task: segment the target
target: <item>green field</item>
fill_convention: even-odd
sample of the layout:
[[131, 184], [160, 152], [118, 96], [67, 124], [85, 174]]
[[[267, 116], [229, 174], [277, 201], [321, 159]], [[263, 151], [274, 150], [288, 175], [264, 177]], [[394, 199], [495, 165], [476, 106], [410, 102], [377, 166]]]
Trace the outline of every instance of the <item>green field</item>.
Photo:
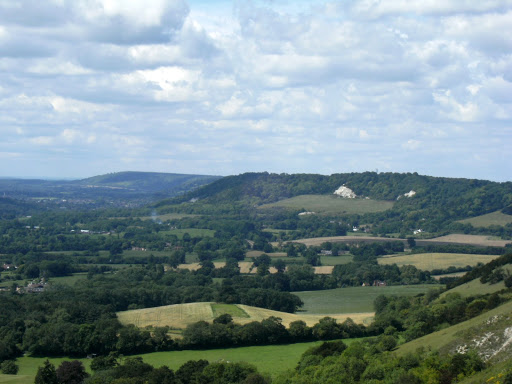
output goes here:
[[392, 255], [378, 258], [378, 264], [385, 265], [397, 264], [398, 266], [407, 265], [412, 265], [421, 270], [430, 271], [434, 269], [445, 269], [451, 266], [457, 267], [474, 266], [481, 262], [485, 264], [500, 256], [496, 255], [483, 255], [467, 254], [445, 253], [424, 253], [420, 254]]
[[[453, 288], [445, 292], [441, 295], [442, 297], [448, 294], [453, 293], [459, 293], [463, 297], [475, 296], [480, 295], [491, 294], [495, 292], [498, 292], [505, 288], [504, 280], [495, 284], [488, 284], [490, 283], [482, 284], [479, 278], [473, 280]], [[508, 265], [503, 269], [508, 270], [509, 273], [512, 272], [512, 265]]]
[[215, 318], [223, 314], [228, 314], [232, 316], [233, 317], [246, 317], [248, 318], [249, 316], [244, 310], [235, 305], [231, 304], [213, 303], [215, 304], [211, 304], [212, 312], [213, 310], [213, 315]]
[[496, 211], [491, 213], [463, 220], [459, 220], [460, 223], [466, 224], [470, 224], [474, 227], [487, 227], [493, 225], [504, 226], [508, 224], [512, 223], [512, 215], [505, 214], [500, 211]]
[[[245, 361], [255, 365], [260, 372], [275, 375], [295, 367], [301, 355], [310, 347], [317, 345], [322, 342], [310, 342], [285, 345], [245, 347], [224, 349], [206, 350], [191, 350], [164, 352], [158, 352], [138, 355], [146, 362], [156, 367], [166, 365], [171, 369], [176, 370], [187, 361], [205, 359], [211, 362], [226, 361], [240, 362]], [[6, 375], [0, 374], [0, 384], [33, 384], [38, 367], [43, 365], [46, 358], [22, 357], [16, 360], [20, 367], [19, 375]], [[49, 358], [50, 362], [57, 366], [63, 361], [76, 360], [68, 358]], [[91, 359], [76, 359], [83, 362], [89, 372], [91, 372], [89, 368]], [[348, 344], [358, 339], [343, 340]]]
[[408, 286], [365, 287], [353, 287], [341, 288], [330, 290], [315, 291], [293, 292], [295, 295], [299, 296], [304, 303], [304, 306], [301, 313], [322, 314], [349, 313], [372, 312], [374, 311], [373, 303], [376, 297], [383, 294], [388, 295], [401, 295], [412, 296], [426, 292], [430, 289], [440, 288], [442, 285], [410, 285]]
[[343, 255], [341, 256], [321, 256], [321, 264], [325, 266], [332, 266], [346, 264], [350, 263], [353, 259], [353, 255]]
[[387, 201], [382, 201], [367, 199], [346, 199], [337, 197], [333, 195], [301, 195], [274, 203], [260, 206], [259, 209], [283, 208], [296, 210], [301, 209], [321, 214], [359, 214], [379, 212], [387, 210], [392, 208], [394, 203]]

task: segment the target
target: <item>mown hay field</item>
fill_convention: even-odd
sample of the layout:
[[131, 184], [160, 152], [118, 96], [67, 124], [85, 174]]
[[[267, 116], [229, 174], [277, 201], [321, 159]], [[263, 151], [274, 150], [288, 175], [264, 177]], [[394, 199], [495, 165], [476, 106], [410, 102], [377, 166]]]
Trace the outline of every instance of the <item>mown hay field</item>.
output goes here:
[[301, 195], [291, 198], [282, 200], [275, 203], [260, 205], [259, 209], [263, 209], [281, 208], [297, 210], [298, 209], [304, 209], [305, 211], [314, 212], [318, 214], [359, 214], [381, 212], [392, 208], [394, 203], [389, 201], [383, 201], [357, 198], [355, 199], [342, 198], [332, 195]]
[[[228, 310], [224, 308], [225, 312], [215, 303], [205, 302], [201, 303], [195, 303], [181, 304], [136, 310], [125, 311], [116, 313], [121, 324], [133, 324], [140, 328], [149, 327], [157, 327], [168, 326], [175, 329], [184, 329], [188, 325], [200, 321], [206, 321], [211, 322], [217, 316], [223, 313], [229, 313], [233, 316], [234, 323], [242, 324], [246, 324], [253, 321], [260, 321], [273, 316], [281, 318], [283, 325], [288, 327], [291, 322], [298, 320], [303, 320], [311, 327], [326, 315], [314, 314], [293, 314], [248, 306], [246, 305], [232, 305], [238, 309]], [[345, 313], [329, 314], [339, 322], [343, 322], [349, 317], [357, 323], [367, 323], [373, 316], [373, 312], [365, 313]], [[236, 315], [240, 309], [245, 315]], [[212, 305], [216, 308], [215, 315]]]
[[485, 264], [500, 256], [496, 255], [461, 254], [455, 253], [422, 253], [420, 254], [396, 255], [384, 256], [377, 259], [379, 264], [386, 265], [397, 264], [398, 266], [407, 265], [412, 265], [421, 270], [430, 271], [436, 269], [445, 269], [451, 266], [457, 267], [474, 266], [481, 262]]
[[475, 227], [487, 227], [493, 225], [504, 226], [508, 224], [512, 223], [512, 215], [505, 214], [500, 211], [496, 211], [491, 213], [463, 220], [459, 220], [460, 223], [466, 224], [470, 224]]

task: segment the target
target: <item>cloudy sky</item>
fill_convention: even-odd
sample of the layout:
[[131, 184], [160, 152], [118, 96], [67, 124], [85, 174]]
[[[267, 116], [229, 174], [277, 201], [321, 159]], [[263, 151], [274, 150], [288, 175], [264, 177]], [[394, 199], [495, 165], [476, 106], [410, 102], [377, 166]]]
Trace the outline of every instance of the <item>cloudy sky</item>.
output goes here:
[[0, 0], [0, 176], [76, 178], [127, 170], [226, 175], [252, 171], [325, 174], [373, 170], [509, 181], [512, 177], [512, 0], [340, 0], [331, 2], [298, 0], [251, 1], [203, 0]]

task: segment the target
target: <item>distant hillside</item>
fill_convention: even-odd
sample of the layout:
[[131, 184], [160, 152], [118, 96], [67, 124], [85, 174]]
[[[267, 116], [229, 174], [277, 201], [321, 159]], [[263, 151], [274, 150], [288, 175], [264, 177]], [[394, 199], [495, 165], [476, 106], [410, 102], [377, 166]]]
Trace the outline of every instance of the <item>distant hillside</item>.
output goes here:
[[[307, 174], [272, 174], [266, 173], [248, 173], [223, 178], [203, 187], [171, 200], [165, 200], [155, 205], [162, 208], [181, 204], [179, 209], [200, 212], [202, 207], [208, 206], [209, 211], [235, 204], [251, 209], [266, 204], [273, 203], [298, 196], [311, 195], [332, 195], [339, 187], [344, 186], [352, 191], [358, 197], [346, 200], [355, 201], [368, 198], [372, 200], [394, 202], [393, 207], [382, 212], [358, 212], [364, 223], [375, 225], [378, 233], [389, 233], [410, 232], [415, 229], [437, 233], [451, 225], [450, 229], [471, 231], [472, 225], [454, 222], [458, 220], [477, 216], [500, 210], [510, 206], [512, 202], [512, 182], [500, 183], [482, 180], [445, 178], [418, 175], [417, 173], [378, 173], [372, 172], [325, 175]], [[287, 207], [284, 203], [275, 210], [293, 211], [298, 209]], [[334, 211], [323, 206], [325, 212]], [[512, 224], [508, 225], [512, 234]]]
[[14, 179], [0, 179], [0, 196], [12, 199], [13, 204], [19, 207], [10, 211], [27, 212], [18, 201], [36, 202], [39, 208], [50, 209], [57, 207], [83, 207], [120, 206], [129, 206], [140, 205], [185, 193], [219, 179], [218, 176], [143, 172], [121, 172], [97, 176], [81, 180], [36, 180]]

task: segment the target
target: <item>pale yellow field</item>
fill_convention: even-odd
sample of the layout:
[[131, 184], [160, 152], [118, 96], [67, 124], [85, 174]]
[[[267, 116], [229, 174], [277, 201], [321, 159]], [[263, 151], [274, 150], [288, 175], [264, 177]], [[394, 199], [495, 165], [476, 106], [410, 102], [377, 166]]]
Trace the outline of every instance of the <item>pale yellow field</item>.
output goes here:
[[441, 253], [424, 253], [420, 254], [398, 255], [385, 256], [378, 258], [379, 264], [386, 265], [397, 264], [398, 266], [407, 265], [412, 265], [421, 270], [430, 271], [434, 269], [444, 269], [451, 266], [458, 267], [464, 267], [468, 265], [473, 266], [480, 262], [485, 264], [498, 257], [497, 255], [481, 255], [463, 254]]
[[511, 240], [504, 240], [496, 239], [492, 237], [483, 235], [477, 235], [455, 234], [448, 235], [427, 240], [421, 239], [422, 242], [444, 242], [465, 244], [486, 246], [490, 246], [503, 247], [507, 244], [512, 242]]
[[[257, 268], [253, 268], [253, 262], [239, 262], [238, 264], [240, 268], [240, 273], [245, 274], [257, 274]], [[319, 267], [314, 267], [315, 274], [331, 274], [334, 266], [321, 266]], [[180, 264], [177, 269], [187, 269], [193, 271], [200, 269], [200, 263], [191, 263], [187, 264]], [[225, 266], [226, 262], [213, 262], [215, 268], [221, 268]], [[268, 271], [272, 274], [277, 273], [277, 271], [274, 267], [270, 267]]]
[[[207, 302], [205, 303], [197, 303], [181, 304], [152, 308], [119, 312], [117, 314], [119, 321], [123, 324], [133, 324], [141, 328], [149, 326], [167, 326], [177, 329], [183, 329], [188, 325], [202, 320], [210, 322], [214, 319], [211, 303]], [[254, 321], [260, 321], [269, 317], [273, 316], [281, 318], [283, 325], [288, 326], [292, 322], [298, 320], [303, 320], [310, 326], [315, 324], [326, 315], [294, 314], [253, 307], [245, 305], [237, 305], [235, 306], [244, 311], [249, 317], [233, 317], [234, 322], [241, 324], [245, 324]], [[363, 323], [367, 324], [373, 317], [375, 313], [355, 313], [353, 314], [339, 314], [327, 315], [330, 317], [335, 318], [338, 322], [342, 322], [349, 317], [357, 323]]]

